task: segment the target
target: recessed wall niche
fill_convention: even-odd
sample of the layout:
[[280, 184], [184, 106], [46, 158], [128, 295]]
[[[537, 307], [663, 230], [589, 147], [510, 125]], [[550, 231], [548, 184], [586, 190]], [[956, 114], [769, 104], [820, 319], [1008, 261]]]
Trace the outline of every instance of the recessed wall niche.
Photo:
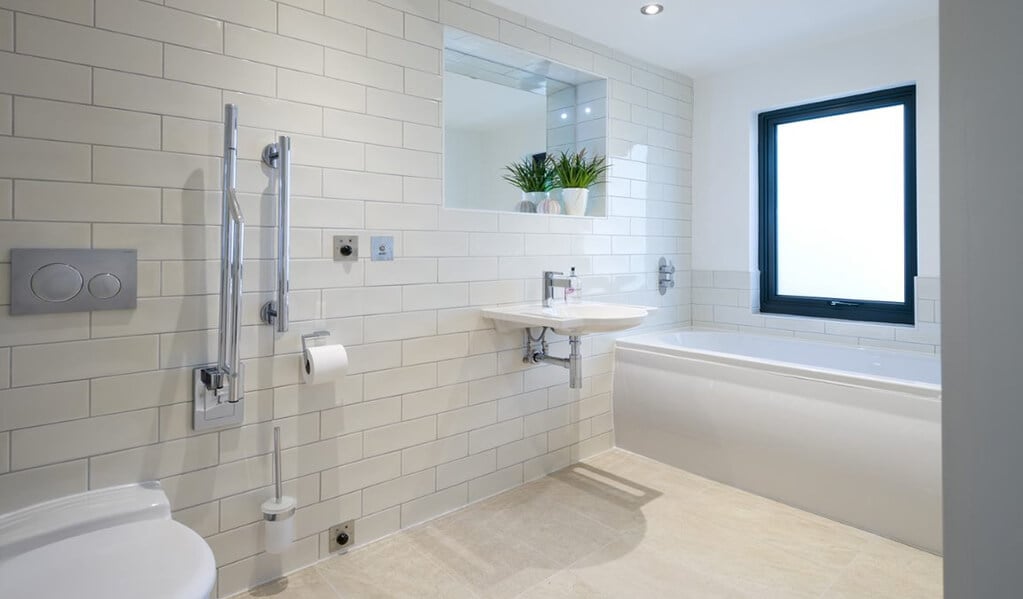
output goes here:
[[[507, 164], [584, 150], [589, 157], [607, 155], [607, 82], [605, 78], [551, 61], [503, 44], [447, 26], [445, 30], [443, 111], [444, 125], [444, 204], [446, 208], [517, 212], [522, 198], [521, 191], [503, 178]], [[585, 216], [606, 216], [605, 184], [599, 183], [591, 188]], [[559, 189], [550, 194], [559, 200]]]

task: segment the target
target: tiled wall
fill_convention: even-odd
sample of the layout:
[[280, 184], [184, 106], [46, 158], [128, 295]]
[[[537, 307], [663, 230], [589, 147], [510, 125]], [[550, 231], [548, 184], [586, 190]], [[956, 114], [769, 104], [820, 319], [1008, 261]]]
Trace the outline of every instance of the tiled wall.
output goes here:
[[[0, 0], [0, 302], [7, 303], [11, 247], [138, 248], [140, 300], [138, 310], [12, 317], [0, 307], [0, 512], [88, 488], [148, 479], [161, 479], [178, 518], [206, 537], [218, 558], [220, 595], [230, 594], [324, 556], [328, 526], [356, 517], [356, 535], [362, 543], [526, 481], [611, 445], [609, 338], [585, 341], [584, 389], [570, 392], [564, 369], [522, 366], [518, 334], [498, 334], [478, 316], [477, 306], [538, 298], [540, 271], [578, 267], [586, 295], [661, 306], [650, 327], [689, 322], [688, 289], [656, 293], [656, 262], [663, 254], [684, 268], [689, 263], [691, 84], [687, 78], [644, 64], [602, 46], [486, 4], [440, 0], [51, 0]], [[610, 77], [612, 177], [608, 186], [609, 218], [592, 219], [443, 210], [441, 206], [441, 22]], [[198, 435], [190, 430], [191, 367], [212, 361], [215, 343], [222, 104], [227, 101], [240, 105], [239, 197], [248, 220], [243, 345], [247, 374], [246, 423], [242, 428]], [[294, 137], [293, 330], [280, 336], [258, 322], [258, 307], [273, 294], [274, 229], [270, 173], [258, 163], [259, 151], [280, 132]], [[296, 544], [280, 558], [262, 555], [259, 504], [270, 493], [270, 425], [283, 426], [285, 490], [299, 499]], [[299, 335], [322, 327], [350, 348], [351, 373], [342, 385], [299, 385]], [[331, 261], [331, 235], [340, 232], [394, 235], [397, 260], [345, 265]]]
[[692, 275], [692, 320], [694, 326], [745, 331], [760, 334], [791, 336], [814, 340], [932, 353], [940, 352], [940, 298], [939, 279], [935, 277], [915, 277], [916, 321], [914, 325], [890, 325], [759, 313], [756, 308], [759, 304], [759, 272], [693, 270]]

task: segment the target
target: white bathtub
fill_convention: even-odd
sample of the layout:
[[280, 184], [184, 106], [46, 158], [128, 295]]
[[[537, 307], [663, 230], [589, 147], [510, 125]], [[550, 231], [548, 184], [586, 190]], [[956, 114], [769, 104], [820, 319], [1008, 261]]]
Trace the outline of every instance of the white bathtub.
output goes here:
[[616, 342], [614, 385], [614, 427], [618, 446], [706, 477], [793, 505], [936, 553], [941, 549], [940, 359], [935, 356], [729, 332], [687, 331], [629, 337]]

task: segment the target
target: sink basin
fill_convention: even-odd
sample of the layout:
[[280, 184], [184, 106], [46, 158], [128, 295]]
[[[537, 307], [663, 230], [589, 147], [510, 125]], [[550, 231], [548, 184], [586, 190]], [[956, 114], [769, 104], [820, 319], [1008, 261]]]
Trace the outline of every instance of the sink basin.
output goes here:
[[553, 329], [555, 333], [568, 336], [619, 331], [635, 327], [641, 324], [649, 314], [657, 309], [652, 307], [586, 302], [580, 303], [560, 303], [548, 308], [535, 304], [504, 306], [482, 309], [482, 316], [494, 321], [496, 328], [500, 331], [534, 327], [547, 327]]

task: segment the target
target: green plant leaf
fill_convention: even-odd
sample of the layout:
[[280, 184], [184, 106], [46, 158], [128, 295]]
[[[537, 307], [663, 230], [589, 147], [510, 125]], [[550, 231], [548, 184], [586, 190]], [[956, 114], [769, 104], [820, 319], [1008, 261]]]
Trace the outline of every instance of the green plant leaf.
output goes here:
[[552, 159], [552, 168], [555, 187], [564, 188], [587, 188], [596, 183], [608, 169], [605, 157], [598, 156], [588, 159], [586, 155], [586, 149], [573, 153], [563, 152], [557, 157]]
[[550, 157], [545, 157], [542, 161], [530, 156], [517, 163], [510, 164], [505, 167], [506, 173], [502, 178], [524, 192], [544, 192], [549, 191], [553, 188], [554, 184]]

